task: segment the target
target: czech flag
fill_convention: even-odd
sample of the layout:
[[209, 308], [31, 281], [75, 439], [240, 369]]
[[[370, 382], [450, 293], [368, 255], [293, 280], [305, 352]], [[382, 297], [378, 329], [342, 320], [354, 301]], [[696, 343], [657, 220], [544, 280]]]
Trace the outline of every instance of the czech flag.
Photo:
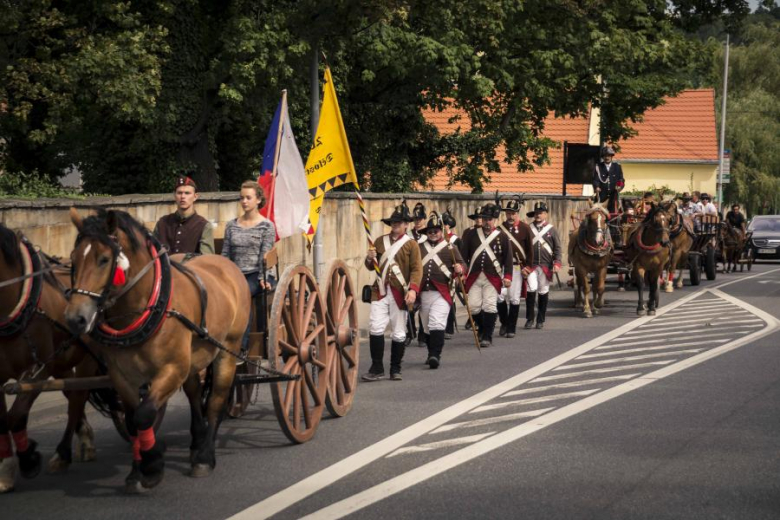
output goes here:
[[308, 216], [310, 199], [303, 161], [297, 147], [290, 122], [287, 106], [286, 91], [283, 91], [282, 98], [275, 113], [265, 144], [261, 171], [258, 181], [264, 191], [266, 198], [266, 205], [259, 212], [274, 223], [276, 230], [276, 241], [308, 229]]

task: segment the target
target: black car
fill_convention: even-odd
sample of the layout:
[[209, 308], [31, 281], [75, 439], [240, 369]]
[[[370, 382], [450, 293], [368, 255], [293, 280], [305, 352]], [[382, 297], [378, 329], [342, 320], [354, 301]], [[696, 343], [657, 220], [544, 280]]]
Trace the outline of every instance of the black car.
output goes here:
[[780, 259], [780, 215], [763, 215], [761, 216], [755, 216], [751, 221], [748, 227], [748, 231], [752, 233], [751, 245], [752, 245], [756, 259]]

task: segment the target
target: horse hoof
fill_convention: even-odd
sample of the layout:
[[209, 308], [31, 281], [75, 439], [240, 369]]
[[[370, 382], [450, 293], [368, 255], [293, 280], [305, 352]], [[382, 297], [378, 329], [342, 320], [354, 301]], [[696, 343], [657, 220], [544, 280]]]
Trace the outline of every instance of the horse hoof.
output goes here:
[[639, 309], [635, 312], [637, 312], [637, 316], [644, 316], [645, 314], [645, 310], [643, 309]]
[[161, 469], [160, 471], [149, 474], [141, 474], [141, 478], [140, 483], [143, 488], [148, 489], [152, 489], [158, 485], [162, 482], [164, 475], [164, 470]]
[[674, 290], [673, 286], [669, 285], [667, 285], [666, 287], [665, 285], [664, 291], [667, 293], [672, 293]]
[[55, 475], [66, 473], [71, 463], [61, 458], [59, 453], [55, 453], [48, 461], [47, 474]]
[[42, 456], [37, 450], [37, 442], [33, 440], [30, 440], [28, 449], [24, 452], [16, 454], [19, 460], [19, 467], [21, 475], [25, 478], [30, 479], [35, 478], [40, 472], [42, 468]]
[[683, 283], [682, 282], [675, 284], [675, 288], [680, 289], [684, 288], [683, 287]]
[[133, 461], [131, 471], [126, 478], [125, 481], [124, 491], [128, 494], [141, 494], [146, 491], [141, 483], [140, 465], [138, 461]]
[[619, 286], [617, 290], [619, 292], [625, 292], [625, 287], [621, 286]]
[[647, 313], [647, 315], [651, 316], [655, 316], [656, 315], [656, 311], [654, 310], [648, 310]]
[[88, 462], [96, 460], [96, 449], [94, 445], [89, 445], [85, 443], [81, 443], [77, 449], [74, 457], [74, 461], [81, 462]]
[[593, 310], [593, 314], [595, 315], [599, 315], [600, 313], [599, 307], [595, 307]]
[[0, 494], [10, 492], [14, 490], [16, 477], [17, 462], [15, 457], [9, 457], [0, 460]]
[[210, 476], [214, 469], [208, 464], [199, 463], [197, 464], [193, 464], [190, 472], [190, 476], [194, 478], [201, 478]]

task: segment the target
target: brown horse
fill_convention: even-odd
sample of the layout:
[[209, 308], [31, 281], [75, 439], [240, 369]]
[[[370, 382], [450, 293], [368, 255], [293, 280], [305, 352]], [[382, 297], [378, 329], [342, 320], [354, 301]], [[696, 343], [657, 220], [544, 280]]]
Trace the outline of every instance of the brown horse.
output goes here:
[[642, 222], [630, 235], [625, 247], [625, 256], [627, 261], [632, 267], [632, 278], [637, 287], [638, 293], [638, 300], [637, 315], [644, 315], [645, 309], [643, 302], [643, 280], [647, 280], [650, 292], [647, 308], [647, 315], [655, 315], [660, 300], [659, 287], [659, 280], [664, 268], [668, 265], [671, 254], [670, 248], [669, 229], [670, 215], [663, 207], [653, 204]]
[[595, 204], [584, 214], [584, 220], [580, 225], [578, 229], [570, 233], [569, 248], [569, 261], [573, 265], [576, 277], [575, 296], [575, 304], [578, 308], [581, 302], [585, 317], [592, 317], [590, 302], [590, 291], [589, 274], [594, 272], [594, 295], [593, 310], [597, 315], [604, 302], [603, 298], [608, 264], [612, 258], [613, 246], [608, 224], [609, 214], [601, 204]]
[[666, 269], [667, 275], [664, 288], [665, 292], [672, 292], [675, 285], [675, 271], [678, 271], [677, 276], [676, 288], [683, 288], [683, 276], [684, 270], [688, 265], [688, 254], [694, 242], [694, 233], [692, 220], [679, 214], [677, 204], [673, 201], [661, 204], [670, 216], [670, 224], [669, 235], [672, 253], [669, 264]]
[[[133, 467], [126, 480], [126, 490], [131, 493], [156, 486], [162, 480], [164, 471], [163, 446], [155, 437], [153, 426], [158, 411], [179, 388], [183, 387], [191, 407], [191, 475], [197, 477], [209, 475], [216, 464], [215, 439], [220, 421], [225, 410], [235, 374], [235, 358], [249, 319], [250, 293], [244, 276], [234, 263], [219, 255], [198, 256], [186, 263], [186, 267], [176, 263], [183, 255], [171, 259], [153, 235], [126, 212], [104, 211], [83, 219], [71, 208], [71, 219], [79, 232], [72, 255], [73, 290], [66, 312], [67, 323], [74, 333], [87, 333], [101, 344], [111, 380], [125, 404], [127, 426], [133, 440]], [[211, 365], [211, 386], [205, 413], [201, 401], [203, 391], [199, 373]], [[195, 326], [207, 330], [207, 336], [194, 333]]]
[[[76, 375], [93, 375], [97, 366], [66, 328], [63, 314], [66, 304], [63, 281], [69, 283], [67, 272], [54, 274], [43, 273], [46, 260], [27, 240], [0, 224], [0, 283], [5, 283], [0, 289], [0, 385], [5, 384], [9, 379], [43, 381], [50, 377], [67, 378]], [[38, 394], [22, 394], [16, 397], [10, 410], [6, 406], [4, 396], [0, 393], [0, 444], [0, 493], [12, 490], [15, 482], [17, 460], [13, 456], [12, 447], [15, 443], [20, 473], [25, 479], [34, 477], [40, 472], [42, 459], [35, 440], [28, 438], [27, 430], [28, 416]], [[74, 432], [78, 432], [79, 446], [76, 458], [83, 461], [95, 460], [94, 434], [83, 413], [88, 397], [88, 391], [66, 392], [69, 401], [67, 427], [53, 457], [49, 462], [49, 473], [57, 473], [66, 470], [73, 458], [71, 448]]]
[[735, 271], [746, 242], [746, 238], [741, 228], [734, 227], [725, 219], [720, 226], [719, 235], [719, 240], [721, 252], [723, 259], [724, 272], [730, 272]]

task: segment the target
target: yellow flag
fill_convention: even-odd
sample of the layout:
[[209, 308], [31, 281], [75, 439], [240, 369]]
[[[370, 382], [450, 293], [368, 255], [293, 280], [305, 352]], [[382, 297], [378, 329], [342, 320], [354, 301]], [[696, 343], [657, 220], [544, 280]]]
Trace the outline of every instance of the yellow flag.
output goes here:
[[339, 108], [330, 70], [326, 66], [323, 90], [323, 100], [315, 139], [305, 166], [310, 197], [309, 220], [309, 230], [305, 233], [310, 245], [314, 237], [318, 224], [319, 216], [325, 193], [335, 187], [351, 182], [359, 189], [357, 178], [342, 119]]

